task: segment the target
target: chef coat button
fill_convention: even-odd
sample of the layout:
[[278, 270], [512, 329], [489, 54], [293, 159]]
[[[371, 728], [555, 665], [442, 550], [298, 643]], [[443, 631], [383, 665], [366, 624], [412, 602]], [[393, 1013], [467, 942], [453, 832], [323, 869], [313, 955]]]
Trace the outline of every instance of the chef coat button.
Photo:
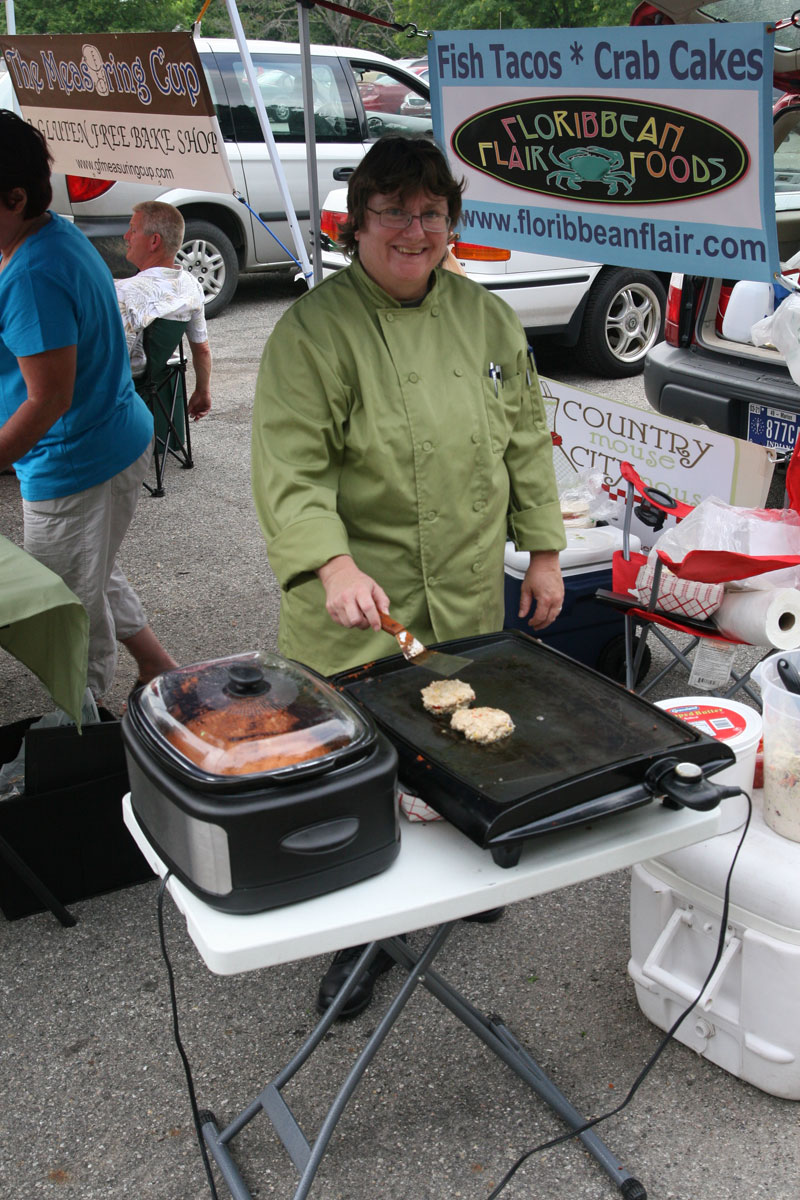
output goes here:
[[463, 376], [463, 371], [460, 367], [456, 367], [455, 369], [454, 367], [454, 372], [455, 376], [459, 378]]
[[439, 313], [439, 311], [438, 307], [433, 307], [431, 310], [431, 315], [434, 317], [438, 317]]
[[438, 514], [437, 514], [436, 510], [432, 510], [427, 513], [427, 521], [431, 522], [436, 520]]
[[478, 444], [481, 439], [479, 433], [473, 433], [471, 436], [471, 440], [473, 444]]
[[386, 318], [387, 322], [392, 322], [394, 319], [394, 314], [390, 312], [386, 314]]
[[427, 440], [422, 443], [422, 447], [424, 451], [428, 452], [432, 450], [433, 446], [433, 442]]
[[419, 376], [413, 372], [408, 375], [408, 380], [410, 383], [414, 383], [418, 382]]
[[434, 586], [437, 582], [437, 578], [434, 576], [430, 576], [427, 580], [428, 586]]
[[484, 507], [484, 501], [480, 500], [473, 503], [473, 511], [478, 512], [482, 511]]
[[472, 568], [472, 573], [479, 573], [482, 569], [482, 564], [479, 560], [478, 562], [473, 563]]

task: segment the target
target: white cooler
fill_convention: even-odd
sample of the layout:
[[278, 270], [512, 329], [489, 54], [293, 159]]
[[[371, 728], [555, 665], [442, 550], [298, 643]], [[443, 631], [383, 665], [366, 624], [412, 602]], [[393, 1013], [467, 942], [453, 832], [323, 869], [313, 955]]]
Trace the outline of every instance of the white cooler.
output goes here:
[[[701, 1001], [676, 1032], [676, 1038], [717, 1065], [766, 1092], [786, 1099], [800, 1099], [800, 844], [774, 833], [763, 821], [760, 792], [756, 794], [752, 821], [733, 873], [726, 946], [719, 966]], [[740, 829], [633, 867], [631, 899], [631, 956], [628, 967], [642, 1012], [665, 1031], [696, 996], [714, 958], [718, 940], [725, 880], [741, 833]]]

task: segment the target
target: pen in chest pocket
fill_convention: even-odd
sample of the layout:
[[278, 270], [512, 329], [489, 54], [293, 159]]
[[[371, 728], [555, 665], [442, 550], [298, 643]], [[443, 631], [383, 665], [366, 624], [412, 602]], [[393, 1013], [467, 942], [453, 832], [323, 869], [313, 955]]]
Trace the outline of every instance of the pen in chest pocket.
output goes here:
[[500, 365], [490, 361], [488, 375], [493, 380], [495, 395], [498, 396], [498, 383], [501, 387], [503, 383], [502, 369]]

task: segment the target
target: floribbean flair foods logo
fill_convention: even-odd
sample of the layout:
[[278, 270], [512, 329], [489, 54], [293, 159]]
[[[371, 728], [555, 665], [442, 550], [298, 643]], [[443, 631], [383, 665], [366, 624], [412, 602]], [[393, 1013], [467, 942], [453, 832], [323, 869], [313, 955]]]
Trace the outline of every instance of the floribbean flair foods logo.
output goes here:
[[673, 107], [638, 100], [618, 99], [610, 96], [572, 95], [516, 100], [473, 114], [453, 131], [452, 146], [459, 159], [480, 172], [519, 189], [552, 197], [565, 196], [601, 203], [665, 203], [719, 192], [739, 180], [749, 168], [750, 155], [740, 139], [717, 123]]

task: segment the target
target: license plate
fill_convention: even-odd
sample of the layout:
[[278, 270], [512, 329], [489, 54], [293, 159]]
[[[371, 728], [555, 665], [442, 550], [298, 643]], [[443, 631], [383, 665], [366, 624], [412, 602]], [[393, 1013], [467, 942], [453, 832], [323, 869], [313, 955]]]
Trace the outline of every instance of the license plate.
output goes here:
[[749, 407], [747, 440], [788, 454], [793, 451], [800, 429], [800, 413], [795, 413], [758, 404], [750, 403]]

